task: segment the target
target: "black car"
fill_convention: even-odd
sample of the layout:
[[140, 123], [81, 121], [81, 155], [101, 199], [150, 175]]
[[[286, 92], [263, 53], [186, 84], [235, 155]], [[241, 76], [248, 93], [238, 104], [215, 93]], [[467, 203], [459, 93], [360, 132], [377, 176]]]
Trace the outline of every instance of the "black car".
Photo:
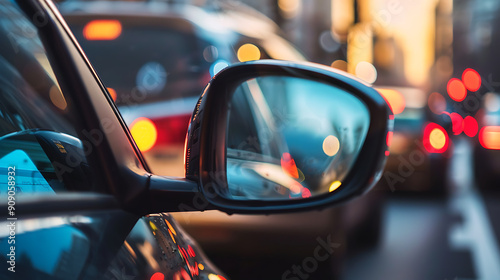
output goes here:
[[[257, 213], [266, 214], [317, 209], [347, 201], [366, 192], [379, 178], [384, 165], [388, 127], [389, 109], [375, 90], [347, 76], [313, 64], [262, 61], [239, 64], [222, 71], [211, 80], [193, 111], [186, 142], [186, 176], [182, 178], [157, 176], [151, 173], [114, 103], [53, 4], [47, 0], [30, 0], [16, 1], [0, 0], [0, 163], [2, 221], [0, 233], [0, 249], [3, 266], [0, 279], [226, 279], [205, 257], [194, 241], [164, 212], [197, 211], [216, 209], [229, 213]], [[291, 150], [286, 165], [265, 152], [265, 142], [253, 145], [251, 150], [240, 147], [230, 152], [226, 138], [247, 123], [260, 131], [270, 128], [257, 120], [255, 115], [240, 120], [234, 116], [245, 103], [236, 102], [241, 90], [259, 98], [258, 109], [270, 102], [273, 94], [261, 85], [271, 81], [286, 93], [302, 98], [313, 89], [336, 93], [324, 98], [323, 102], [334, 104], [341, 100], [349, 100], [344, 117], [349, 117], [349, 111], [363, 112], [358, 122], [331, 121], [320, 114], [314, 116], [356, 138], [349, 137], [339, 144], [349, 146], [323, 160], [331, 163], [322, 175], [321, 184], [305, 183], [294, 175], [291, 160], [295, 157]], [[240, 192], [241, 188], [251, 189], [256, 187], [249, 183], [231, 184], [233, 162], [237, 160], [244, 164], [257, 163], [265, 167], [249, 175], [263, 181], [262, 189], [253, 189], [252, 195]], [[283, 128], [289, 129], [298, 128], [305, 113], [290, 111]], [[269, 178], [275, 165], [282, 167], [282, 175], [293, 179], [286, 183]], [[331, 243], [314, 252], [319, 258], [308, 262], [314, 264], [330, 254], [332, 247]], [[306, 168], [298, 160], [295, 166], [297, 170]], [[278, 129], [273, 132], [281, 136], [284, 130]], [[244, 131], [250, 138], [255, 131]]]

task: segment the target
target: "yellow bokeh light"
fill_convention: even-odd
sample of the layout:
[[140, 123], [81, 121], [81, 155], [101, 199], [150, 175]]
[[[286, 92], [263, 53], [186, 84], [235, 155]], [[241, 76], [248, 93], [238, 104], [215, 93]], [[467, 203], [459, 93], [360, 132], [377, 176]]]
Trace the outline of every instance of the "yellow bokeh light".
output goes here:
[[329, 192], [334, 192], [336, 190], [340, 187], [342, 183], [339, 181], [335, 181], [330, 185]]
[[335, 156], [338, 152], [340, 148], [340, 143], [337, 137], [333, 136], [334, 135], [330, 135], [326, 137], [323, 142], [323, 150], [325, 154], [331, 157], [331, 156]]
[[261, 53], [260, 49], [256, 46], [252, 44], [248, 43], [243, 45], [238, 49], [237, 54], [239, 61], [243, 62], [255, 60], [259, 60], [261, 57]]
[[151, 228], [151, 229], [155, 231], [158, 230], [155, 224], [150, 221], [149, 220], [149, 224]]
[[392, 111], [394, 115], [396, 115], [402, 113], [405, 109], [406, 105], [406, 101], [402, 93], [394, 89], [378, 88], [377, 91], [381, 94], [388, 104]]
[[146, 118], [138, 118], [132, 123], [130, 131], [139, 149], [143, 152], [150, 150], [155, 144], [157, 139], [157, 131], [156, 127], [152, 121]]
[[346, 61], [342, 60], [335, 60], [331, 65], [332, 68], [334, 68], [347, 72], [348, 65]]
[[285, 17], [290, 18], [296, 16], [301, 6], [301, 0], [278, 0], [278, 4], [279, 8], [283, 11]]
[[198, 267], [200, 270], [204, 270], [204, 268], [205, 268], [203, 264], [199, 263], [198, 266]]
[[363, 61], [358, 63], [355, 69], [355, 72], [356, 76], [365, 81], [369, 83], [373, 83], [376, 81], [377, 77], [378, 76], [377, 71], [373, 64], [370, 63], [365, 61]]
[[446, 136], [443, 131], [437, 128], [434, 128], [431, 132], [429, 136], [430, 143], [432, 147], [438, 150], [443, 148], [445, 146], [446, 142]]
[[90, 40], [113, 40], [119, 37], [122, 32], [122, 26], [120, 21], [116, 20], [93, 20], [85, 25], [83, 32], [85, 39]]
[[209, 280], [221, 280], [221, 279], [218, 275], [214, 274], [209, 274], [208, 277]]

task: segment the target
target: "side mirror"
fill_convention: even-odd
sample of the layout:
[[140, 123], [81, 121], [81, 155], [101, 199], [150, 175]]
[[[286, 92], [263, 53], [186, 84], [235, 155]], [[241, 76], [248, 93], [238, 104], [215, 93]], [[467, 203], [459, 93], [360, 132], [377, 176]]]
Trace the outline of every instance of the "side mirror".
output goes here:
[[214, 208], [230, 213], [268, 213], [319, 208], [348, 200], [369, 190], [380, 177], [388, 151], [390, 109], [376, 90], [348, 75], [314, 64], [279, 61], [255, 61], [228, 67], [213, 78], [201, 97], [193, 114], [188, 133], [186, 151], [186, 178], [198, 182], [201, 192], [208, 202]]

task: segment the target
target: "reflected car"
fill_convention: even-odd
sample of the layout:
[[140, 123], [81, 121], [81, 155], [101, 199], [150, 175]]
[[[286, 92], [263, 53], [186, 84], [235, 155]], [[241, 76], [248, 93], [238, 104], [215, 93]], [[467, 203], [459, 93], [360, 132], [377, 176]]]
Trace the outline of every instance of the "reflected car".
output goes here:
[[[386, 168], [378, 186], [381, 189], [393, 192], [410, 193], [418, 192], [432, 194], [447, 194], [446, 174], [452, 152], [452, 146], [449, 129], [451, 121], [446, 114], [438, 115], [431, 112], [428, 103], [430, 99], [422, 89], [407, 87], [387, 87], [381, 86], [377, 89], [387, 101], [394, 113], [394, 130], [387, 140], [390, 146]], [[446, 104], [439, 104], [445, 107]]]

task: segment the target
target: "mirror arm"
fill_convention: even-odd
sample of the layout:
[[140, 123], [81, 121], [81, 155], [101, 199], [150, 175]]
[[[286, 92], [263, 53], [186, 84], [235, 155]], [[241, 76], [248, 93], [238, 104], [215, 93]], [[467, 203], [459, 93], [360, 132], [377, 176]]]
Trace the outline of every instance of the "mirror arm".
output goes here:
[[150, 175], [149, 188], [147, 198], [148, 202], [147, 209], [147, 214], [163, 212], [183, 212], [198, 211], [211, 210], [215, 209], [207, 200], [199, 190], [199, 183], [195, 181], [184, 178], [169, 177], [154, 175]]

